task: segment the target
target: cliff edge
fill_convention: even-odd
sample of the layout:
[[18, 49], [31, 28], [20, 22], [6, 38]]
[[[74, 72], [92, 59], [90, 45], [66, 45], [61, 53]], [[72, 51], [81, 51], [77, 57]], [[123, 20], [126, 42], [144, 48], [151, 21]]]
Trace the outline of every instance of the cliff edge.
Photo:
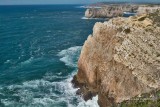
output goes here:
[[93, 34], [89, 36], [85, 42], [83, 47], [81, 53], [78, 63], [78, 73], [74, 77], [72, 81], [75, 87], [81, 88], [76, 93], [82, 95], [85, 100], [87, 100], [96, 95], [98, 95], [98, 104], [102, 107], [109, 107], [130, 99], [139, 95], [139, 96], [145, 93], [149, 93], [155, 90], [160, 90], [160, 25], [159, 27], [160, 12], [156, 11], [158, 12], [150, 14], [145, 14], [138, 16], [134, 16], [127, 18], [114, 18], [108, 21], [103, 23], [97, 22], [93, 29]]

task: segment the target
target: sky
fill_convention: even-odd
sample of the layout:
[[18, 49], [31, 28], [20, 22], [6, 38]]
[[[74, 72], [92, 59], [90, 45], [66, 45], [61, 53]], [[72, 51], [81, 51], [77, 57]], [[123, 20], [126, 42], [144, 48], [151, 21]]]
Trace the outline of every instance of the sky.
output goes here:
[[117, 1], [121, 1], [119, 2], [123, 1], [121, 2], [126, 1], [139, 2], [143, 2], [141, 1], [146, 2], [151, 2], [149, 1], [156, 2], [160, 2], [160, 0], [0, 0], [0, 5], [12, 5], [16, 4], [14, 5], [21, 4], [87, 4], [92, 3], [106, 1], [106, 2], [115, 1], [113, 2]]

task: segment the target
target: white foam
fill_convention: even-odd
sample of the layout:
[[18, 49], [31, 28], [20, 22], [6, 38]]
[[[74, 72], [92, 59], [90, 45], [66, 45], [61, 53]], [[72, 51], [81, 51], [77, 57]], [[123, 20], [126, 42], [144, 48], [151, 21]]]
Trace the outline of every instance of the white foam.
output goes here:
[[[77, 89], [73, 88], [72, 85], [71, 81], [76, 72], [73, 72], [73, 74], [67, 76], [68, 79], [63, 79], [63, 78], [65, 78], [61, 76], [60, 77], [61, 73], [56, 76], [56, 75], [51, 73], [47, 73], [42, 79], [35, 80], [23, 82], [22, 84], [16, 84], [8, 86], [7, 89], [12, 92], [14, 89], [14, 94], [10, 96], [18, 96], [20, 101], [16, 102], [11, 99], [2, 99], [1, 102], [6, 106], [21, 106], [23, 103], [23, 107], [54, 107], [60, 104], [66, 103], [67, 107], [99, 107], [97, 103], [97, 97], [94, 97], [93, 99], [86, 102], [79, 96], [77, 95], [76, 94]], [[61, 57], [61, 61], [65, 62], [67, 64], [65, 65], [74, 66], [78, 65], [76, 64], [81, 48], [81, 46], [76, 46], [61, 51], [57, 54]], [[53, 78], [62, 78], [61, 81], [51, 81], [55, 79]], [[78, 102], [75, 102], [75, 98], [76, 100]]]
[[[74, 92], [77, 90], [72, 88], [72, 87], [69, 79], [61, 82], [50, 82], [42, 79], [40, 80], [35, 80], [22, 83], [24, 84], [18, 85], [12, 85], [8, 87], [9, 90], [13, 90], [18, 89], [18, 90], [15, 95], [20, 97], [20, 102], [24, 102], [31, 105], [28, 106], [34, 107], [39, 105], [48, 106], [65, 101], [67, 103], [69, 102], [70, 105], [73, 105], [68, 101], [72, 100], [72, 98], [76, 95], [72, 92]], [[14, 102], [11, 100], [3, 100], [2, 102], [6, 105], [14, 105], [12, 104], [16, 102]], [[62, 94], [58, 95], [60, 94], [56, 95], [57, 94], [53, 91], [57, 91]], [[36, 98], [37, 95], [42, 97], [39, 98]], [[53, 97], [57, 98], [57, 100], [52, 98]], [[35, 90], [35, 92], [33, 91], [31, 90]], [[47, 93], [44, 91], [48, 91]], [[17, 106], [19, 105], [21, 104], [17, 104]], [[32, 106], [33, 105], [35, 106]]]
[[76, 6], [76, 8], [87, 8], [87, 6]]
[[[18, 102], [14, 102], [13, 100], [5, 99], [2, 100], [2, 104], [3, 102], [5, 106], [10, 106], [14, 104], [17, 106], [18, 106], [22, 103], [19, 102], [22, 102], [25, 104], [29, 104], [26, 106], [24, 105], [23, 107], [39, 107], [40, 105], [43, 106], [48, 107], [52, 106], [51, 107], [65, 102], [68, 106], [69, 107], [99, 107], [97, 103], [97, 101], [98, 97], [94, 97], [92, 100], [88, 100], [86, 103], [80, 96], [77, 96], [76, 93], [77, 89], [73, 88], [71, 82], [72, 78], [74, 74], [72, 74], [68, 79], [58, 82], [51, 82], [44, 79], [28, 81], [29, 82], [25, 82], [19, 85], [12, 85], [7, 88], [10, 90], [17, 90], [16, 94], [13, 94], [13, 96], [17, 96], [20, 97], [20, 101]], [[75, 99], [77, 100], [78, 104], [73, 104], [73, 103]], [[36, 96], [40, 96], [41, 97], [36, 97]], [[55, 93], [55, 91], [57, 92], [59, 93]]]
[[52, 104], [55, 104], [55, 101], [49, 98], [35, 98], [32, 104], [36, 106], [37, 104], [41, 105], [46, 106], [46, 105], [50, 107]]
[[[94, 97], [93, 98], [92, 100], [88, 100], [87, 102], [82, 99], [81, 97], [76, 95], [76, 93], [77, 89], [73, 88], [71, 82], [69, 81], [71, 81], [74, 74], [72, 74], [72, 76], [68, 79], [66, 81], [64, 85], [68, 87], [65, 87], [65, 90], [64, 90], [66, 94], [67, 95], [69, 100], [67, 101], [70, 101], [72, 97], [74, 98], [76, 96], [78, 98], [79, 102], [77, 106], [78, 107], [99, 107], [98, 102], [97, 104], [98, 96]], [[78, 56], [80, 55], [76, 56], [74, 55], [80, 54], [80, 49], [81, 51], [82, 46], [76, 46], [74, 47], [73, 47], [63, 50], [57, 54], [59, 55], [57, 56], [61, 56], [63, 58], [59, 59], [64, 62], [66, 65], [71, 66], [77, 67], [77, 63], [75, 62], [77, 62], [79, 57]], [[68, 103], [68, 107], [76, 107], [70, 103]], [[74, 56], [75, 57], [77, 57], [76, 60], [77, 61], [73, 61]]]
[[126, 12], [122, 12], [125, 14], [130, 14], [135, 15], [137, 13]]
[[95, 6], [89, 6], [86, 8], [95, 8], [99, 9], [103, 7]]
[[86, 8], [84, 9], [91, 8], [95, 8], [99, 9], [103, 7], [95, 6], [78, 6], [75, 8]]
[[6, 60], [4, 63], [6, 64], [11, 62], [11, 60]]
[[80, 19], [87, 20], [96, 20], [94, 19], [99, 20], [103, 20], [108, 18], [91, 18], [83, 17]]
[[60, 73], [56, 73], [56, 75], [52, 73], [46, 73], [44, 77], [42, 77], [46, 80], [50, 80], [59, 79], [65, 79], [70, 77], [68, 76], [66, 76], [62, 75], [62, 72], [58, 72]]
[[1, 99], [1, 103], [2, 101], [5, 105], [6, 106], [8, 107], [9, 105], [13, 105], [14, 102], [13, 101], [9, 101], [6, 99]]
[[32, 57], [29, 58], [29, 59], [23, 62], [21, 62], [21, 65], [28, 64], [32, 62], [34, 58]]
[[73, 47], [63, 50], [58, 53], [58, 56], [62, 57], [60, 59], [60, 61], [64, 62], [67, 66], [76, 67], [77, 67], [77, 63], [79, 56], [82, 46], [77, 46]]
[[87, 102], [83, 101], [79, 103], [77, 107], [99, 107], [98, 102], [97, 104], [98, 98], [98, 96], [96, 96], [91, 99], [93, 100], [88, 100]]

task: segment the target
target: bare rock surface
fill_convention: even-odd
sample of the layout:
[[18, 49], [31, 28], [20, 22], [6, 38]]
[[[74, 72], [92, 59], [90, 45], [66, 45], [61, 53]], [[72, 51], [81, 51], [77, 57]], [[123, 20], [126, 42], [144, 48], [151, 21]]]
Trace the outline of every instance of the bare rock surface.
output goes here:
[[160, 5], [140, 5], [136, 4], [138, 5], [134, 4], [130, 5], [130, 4], [112, 4], [108, 5], [102, 5], [101, 8], [88, 8], [85, 12], [85, 17], [90, 18], [110, 18], [114, 17], [123, 16], [124, 14], [124, 12], [128, 12], [133, 13], [142, 14], [153, 13], [157, 11], [158, 10], [160, 10]]
[[145, 6], [140, 6], [137, 11], [137, 14], [142, 14], [153, 13], [157, 11], [158, 10], [160, 10], [160, 6], [158, 5], [151, 7], [147, 6], [149, 7]]
[[123, 12], [135, 12], [138, 8], [138, 6], [128, 5], [123, 4], [125, 5], [120, 4], [122, 5], [106, 5], [101, 8], [91, 8], [87, 9], [85, 13], [85, 17], [90, 18], [109, 18], [113, 17], [122, 16], [123, 14]]
[[[80, 87], [79, 92], [84, 98], [86, 100], [91, 99], [93, 96], [98, 95], [98, 102], [101, 107], [109, 107], [122, 102], [130, 99], [136, 96], [144, 93], [148, 93], [154, 90], [160, 90], [160, 27], [155, 23], [159, 23], [159, 21], [155, 22], [154, 18], [155, 16], [148, 15], [144, 14], [139, 16], [134, 16], [127, 18], [114, 18], [108, 21], [103, 23], [97, 22], [93, 29], [93, 34], [89, 36], [85, 42], [83, 47], [81, 53], [78, 63], [78, 72], [72, 81], [75, 87]], [[160, 18], [160, 13], [157, 12], [155, 17]]]

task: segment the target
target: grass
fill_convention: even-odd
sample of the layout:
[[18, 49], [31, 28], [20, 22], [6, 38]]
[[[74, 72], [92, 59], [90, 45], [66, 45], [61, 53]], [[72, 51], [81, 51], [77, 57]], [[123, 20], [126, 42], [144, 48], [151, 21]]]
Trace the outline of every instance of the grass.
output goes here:
[[[128, 101], [122, 102], [123, 103], [119, 104], [119, 107], [160, 107], [160, 91], [156, 91], [158, 92], [152, 92], [148, 94], [146, 93], [147, 94], [142, 94], [142, 96], [140, 97], [136, 97]], [[149, 97], [152, 95], [154, 97]]]

